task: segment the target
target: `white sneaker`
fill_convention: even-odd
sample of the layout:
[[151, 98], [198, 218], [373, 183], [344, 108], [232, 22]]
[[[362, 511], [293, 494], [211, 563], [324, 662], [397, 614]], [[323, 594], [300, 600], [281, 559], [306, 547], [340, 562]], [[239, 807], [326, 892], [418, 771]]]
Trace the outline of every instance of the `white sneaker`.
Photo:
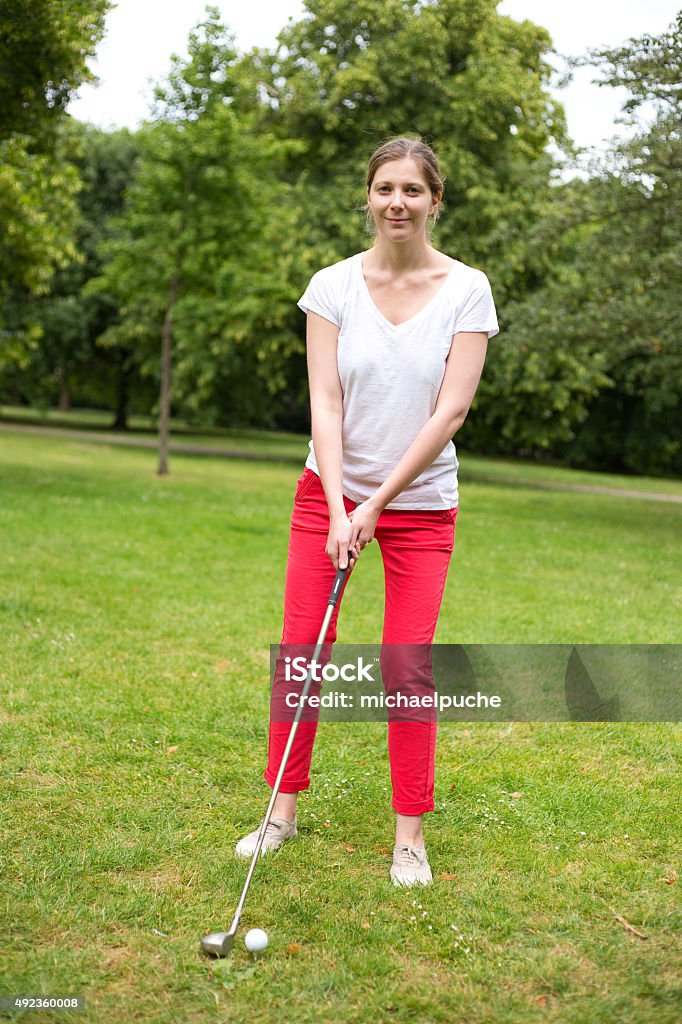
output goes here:
[[[295, 817], [293, 822], [280, 818], [271, 818], [264, 837], [260, 852], [261, 856], [267, 852], [279, 850], [284, 841], [297, 835], [297, 821]], [[264, 818], [258, 828], [240, 840], [236, 846], [235, 851], [238, 856], [245, 857], [253, 857]]]
[[390, 870], [390, 875], [395, 886], [429, 885], [432, 881], [432, 875], [425, 848], [412, 846], [407, 844], [396, 844], [394, 847], [393, 864]]

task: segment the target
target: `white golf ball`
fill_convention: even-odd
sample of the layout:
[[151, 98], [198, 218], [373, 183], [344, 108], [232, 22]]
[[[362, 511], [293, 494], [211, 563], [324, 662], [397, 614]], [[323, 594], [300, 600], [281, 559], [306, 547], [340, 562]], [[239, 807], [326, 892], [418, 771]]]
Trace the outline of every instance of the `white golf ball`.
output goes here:
[[248, 931], [245, 937], [245, 945], [247, 950], [252, 953], [258, 953], [263, 951], [268, 945], [268, 936], [266, 932], [259, 928], [253, 928]]

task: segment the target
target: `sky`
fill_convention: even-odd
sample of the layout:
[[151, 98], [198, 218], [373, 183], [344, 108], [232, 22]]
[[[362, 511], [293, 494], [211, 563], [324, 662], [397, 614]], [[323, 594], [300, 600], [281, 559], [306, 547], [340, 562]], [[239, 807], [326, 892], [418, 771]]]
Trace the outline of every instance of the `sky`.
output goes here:
[[[162, 79], [168, 71], [171, 53], [185, 54], [189, 31], [204, 16], [206, 0], [120, 0], [107, 16], [105, 37], [91, 66], [101, 81], [97, 86], [84, 85], [68, 109], [73, 116], [108, 129], [119, 127], [135, 128], [149, 114], [150, 82]], [[518, 21], [530, 20], [548, 29], [557, 53], [545, 57], [559, 72], [564, 70], [563, 54], [575, 56], [597, 47], [616, 47], [632, 37], [661, 33], [671, 25], [679, 8], [679, 0], [573, 0], [569, 3], [540, 0], [501, 0], [497, 11]], [[552, 84], [550, 92], [564, 104], [570, 135], [578, 145], [598, 153], [608, 149], [608, 139], [630, 135], [632, 130], [617, 122], [627, 91], [594, 85], [591, 80], [598, 77], [595, 67], [576, 70], [571, 84], [561, 89]], [[255, 46], [270, 47], [290, 18], [297, 20], [304, 14], [303, 0], [211, 0], [220, 9], [223, 22], [234, 32], [240, 52]], [[645, 106], [639, 115], [641, 123], [646, 123], [653, 111]]]

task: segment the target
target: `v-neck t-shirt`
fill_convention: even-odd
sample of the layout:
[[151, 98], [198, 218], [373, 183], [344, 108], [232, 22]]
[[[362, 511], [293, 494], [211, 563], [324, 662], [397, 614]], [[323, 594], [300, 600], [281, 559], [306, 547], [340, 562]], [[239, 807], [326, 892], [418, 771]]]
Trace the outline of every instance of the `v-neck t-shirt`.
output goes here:
[[[338, 327], [337, 363], [343, 396], [343, 494], [358, 503], [370, 498], [390, 474], [434, 412], [453, 338], [457, 332], [486, 332], [489, 339], [500, 332], [488, 277], [482, 271], [455, 260], [444, 283], [419, 311], [401, 324], [392, 324], [373, 302], [363, 272], [362, 252], [315, 272], [297, 305], [306, 313], [311, 309]], [[458, 460], [454, 443], [450, 440], [435, 461], [385, 507], [392, 509], [444, 510], [458, 506]], [[306, 465], [320, 476], [312, 439]]]

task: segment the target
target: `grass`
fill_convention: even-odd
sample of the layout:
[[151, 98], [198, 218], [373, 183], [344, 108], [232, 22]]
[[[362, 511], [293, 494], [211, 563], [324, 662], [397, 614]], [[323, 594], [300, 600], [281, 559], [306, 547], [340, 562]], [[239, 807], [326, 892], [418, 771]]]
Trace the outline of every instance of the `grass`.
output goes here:
[[[189, 443], [211, 449], [228, 449], [248, 453], [269, 454], [297, 465], [306, 458], [309, 438], [298, 434], [257, 429], [231, 428], [198, 428], [174, 417], [171, 421], [171, 443]], [[52, 409], [42, 412], [29, 407], [0, 406], [0, 424], [4, 423], [38, 427], [77, 430], [84, 432], [101, 431], [103, 436], [134, 439], [143, 438], [155, 441], [158, 435], [158, 425], [153, 417], [145, 415], [133, 415], [128, 418], [128, 431], [110, 429], [113, 416], [110, 411], [73, 409], [70, 413]]]
[[[311, 788], [299, 801], [300, 838], [257, 867], [234, 952], [226, 962], [207, 962], [197, 949], [205, 930], [229, 926], [249, 865], [233, 860], [233, 845], [262, 815], [270, 791], [262, 777], [267, 747], [268, 645], [279, 640], [290, 506], [296, 467], [173, 456], [169, 478], [155, 476], [155, 453], [2, 431], [0, 438], [0, 635], [3, 654], [0, 689], [0, 899], [4, 928], [0, 993], [84, 994], [83, 1021], [224, 1022], [452, 1022], [476, 1024], [677, 1022], [682, 1012], [680, 978], [680, 726], [675, 723], [441, 723], [437, 748], [436, 809], [424, 826], [435, 883], [422, 893], [394, 890], [388, 878], [394, 830], [384, 724], [336, 723], [319, 727]], [[673, 505], [465, 480], [463, 468], [456, 548], [436, 638], [441, 643], [676, 643], [679, 637], [679, 508]], [[377, 642], [381, 629], [383, 585], [379, 553], [372, 545], [345, 596], [338, 642]], [[270, 932], [267, 955], [252, 962], [240, 939], [252, 925]], [[74, 1020], [73, 1014], [32, 1012], [29, 1020]]]
[[[682, 498], [682, 481], [678, 478], [642, 477], [612, 473], [574, 470], [560, 466], [539, 464], [534, 461], [477, 455], [466, 451], [466, 443], [460, 453], [460, 479], [464, 482], [528, 483], [537, 486], [594, 486], [648, 493], [664, 493], [678, 498]], [[307, 457], [309, 435], [240, 428], [197, 428], [174, 418], [171, 422], [171, 443], [189, 443], [211, 449], [226, 449], [246, 453], [269, 454], [298, 467]], [[26, 425], [41, 427], [103, 432], [103, 437], [136, 438], [142, 437], [156, 441], [158, 429], [153, 417], [138, 415], [129, 416], [129, 431], [114, 431], [109, 428], [112, 418], [111, 412], [75, 409], [67, 413], [52, 409], [43, 412], [27, 407], [0, 405], [0, 423]]]

